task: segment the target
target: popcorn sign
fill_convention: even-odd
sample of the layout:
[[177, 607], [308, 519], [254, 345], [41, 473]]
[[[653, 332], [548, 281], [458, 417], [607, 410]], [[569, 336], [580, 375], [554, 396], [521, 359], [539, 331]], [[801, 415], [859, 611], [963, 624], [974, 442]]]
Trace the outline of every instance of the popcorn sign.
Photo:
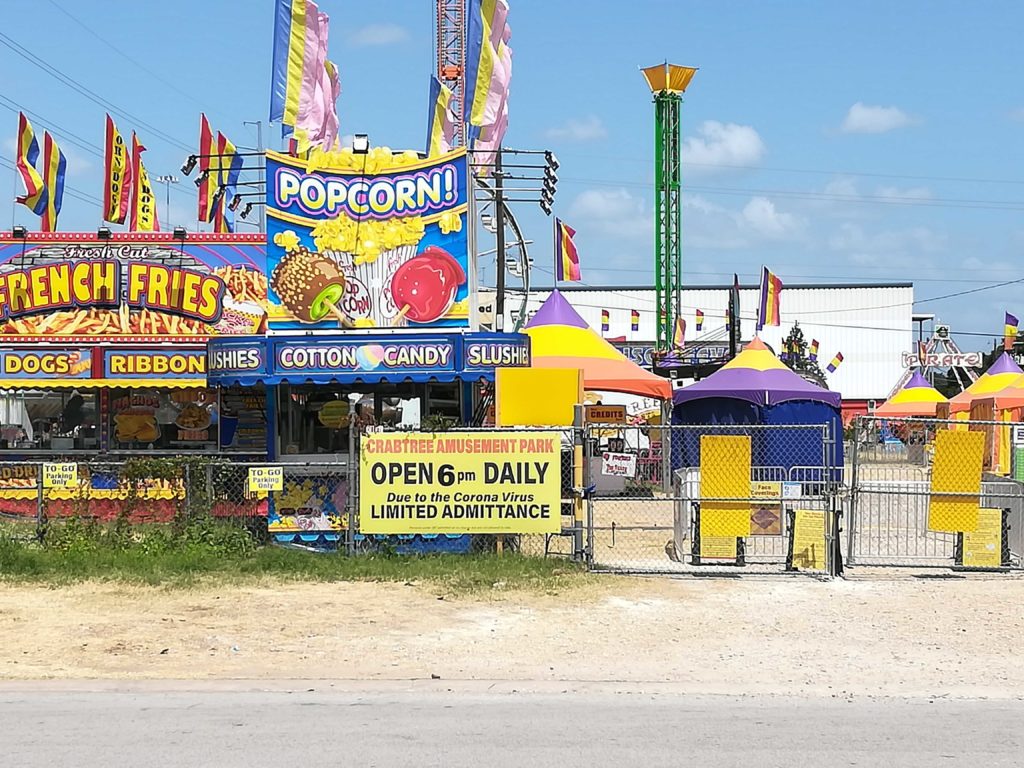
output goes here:
[[467, 165], [465, 149], [425, 160], [414, 152], [394, 153], [385, 148], [375, 148], [363, 156], [347, 150], [328, 153], [316, 151], [308, 161], [273, 152], [267, 154], [268, 269], [270, 273], [268, 326], [273, 330], [356, 329], [404, 327], [467, 327], [476, 292], [467, 254]]

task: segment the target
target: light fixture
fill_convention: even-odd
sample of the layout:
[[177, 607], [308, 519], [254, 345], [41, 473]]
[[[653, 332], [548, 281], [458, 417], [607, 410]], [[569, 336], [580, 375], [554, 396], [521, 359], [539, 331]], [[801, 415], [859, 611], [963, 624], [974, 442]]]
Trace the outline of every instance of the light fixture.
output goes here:
[[354, 154], [359, 154], [364, 155], [368, 153], [369, 149], [369, 140], [367, 134], [354, 134], [352, 142], [352, 150]]
[[184, 227], [180, 226], [176, 226], [173, 230], [173, 239], [184, 241], [187, 237], [187, 231]]
[[201, 187], [206, 181], [209, 176], [209, 171], [203, 171], [194, 181], [194, 182], [197, 187]]
[[229, 210], [236, 211], [242, 201], [241, 195], [234, 195], [228, 205]]
[[186, 176], [190, 175], [196, 166], [198, 159], [196, 155], [190, 155], [185, 162], [181, 167], [181, 172]]
[[22, 225], [16, 225], [12, 227], [12, 236], [13, 238], [25, 240], [27, 237], [27, 228]]
[[102, 240], [110, 240], [112, 236], [111, 230], [107, 227], [100, 227], [97, 231], [97, 239]]
[[211, 210], [215, 209], [220, 203], [225, 193], [225, 187], [219, 187], [215, 193], [211, 202]]
[[249, 202], [251, 203], [247, 203], [245, 207], [241, 213], [241, 218], [246, 219], [252, 211], [253, 207], [253, 203]]

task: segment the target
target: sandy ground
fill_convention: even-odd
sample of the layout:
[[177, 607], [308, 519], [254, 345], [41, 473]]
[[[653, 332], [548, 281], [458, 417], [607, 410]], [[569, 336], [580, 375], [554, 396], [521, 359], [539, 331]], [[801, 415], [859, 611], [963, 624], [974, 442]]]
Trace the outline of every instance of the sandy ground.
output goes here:
[[902, 579], [821, 582], [808, 579], [685, 580], [608, 577], [556, 596], [495, 592], [472, 598], [441, 595], [427, 587], [364, 583], [279, 585], [172, 590], [92, 584], [58, 589], [0, 586], [0, 677], [11, 679], [58, 678], [70, 679], [405, 680], [413, 679], [531, 681], [546, 685], [559, 681], [670, 684], [681, 691], [742, 694], [1024, 697], [1024, 578]]

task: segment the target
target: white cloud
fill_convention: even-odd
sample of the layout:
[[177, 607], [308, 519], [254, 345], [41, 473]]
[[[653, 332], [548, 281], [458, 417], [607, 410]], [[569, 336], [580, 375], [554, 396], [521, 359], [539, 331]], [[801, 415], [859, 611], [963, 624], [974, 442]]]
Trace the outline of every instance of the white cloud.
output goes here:
[[686, 138], [682, 146], [682, 163], [705, 168], [716, 166], [746, 166], [755, 165], [760, 162], [766, 151], [765, 145], [758, 133], [753, 127], [710, 120], [702, 123], [697, 130], [698, 136]]
[[802, 238], [806, 227], [804, 219], [791, 213], [779, 211], [771, 200], [761, 196], [753, 197], [739, 210], [734, 210], [709, 201], [698, 195], [688, 195], [683, 198], [684, 218], [684, 245], [711, 250], [730, 250], [750, 248], [769, 241], [794, 241]]
[[828, 182], [823, 190], [825, 194], [833, 196], [856, 198], [860, 196], [860, 193], [856, 186], [855, 182], [851, 179], [843, 177], [832, 180]]
[[894, 186], [878, 186], [873, 194], [878, 197], [894, 199], [917, 200], [930, 200], [933, 196], [932, 191], [927, 187], [921, 186], [905, 188]]
[[578, 195], [569, 208], [569, 216], [574, 220], [588, 223], [590, 228], [603, 234], [625, 238], [634, 238], [653, 235], [653, 216], [643, 199], [636, 197], [622, 187], [615, 189], [589, 189]]
[[868, 233], [859, 225], [844, 223], [828, 240], [828, 246], [831, 250], [846, 254], [852, 263], [864, 266], [883, 265], [890, 267], [911, 267], [922, 268], [931, 265], [927, 257], [943, 252], [947, 245], [947, 236], [925, 227], [915, 227], [903, 230], [892, 230]]
[[568, 119], [563, 125], [550, 128], [546, 132], [547, 137], [555, 139], [566, 139], [572, 141], [592, 141], [607, 137], [607, 131], [602, 121], [594, 114], [581, 119]]
[[884, 133], [911, 125], [917, 121], [905, 112], [894, 106], [887, 106], [867, 105], [862, 102], [858, 102], [851, 106], [842, 124], [841, 129], [844, 133], [877, 134]]
[[349, 36], [350, 42], [356, 46], [383, 46], [396, 44], [409, 39], [409, 33], [406, 28], [396, 24], [387, 23], [370, 24], [353, 31]]
[[753, 198], [747, 203], [739, 214], [738, 221], [741, 227], [766, 239], [787, 239], [799, 234], [803, 226], [801, 221], [792, 214], [778, 211], [772, 201], [762, 195]]

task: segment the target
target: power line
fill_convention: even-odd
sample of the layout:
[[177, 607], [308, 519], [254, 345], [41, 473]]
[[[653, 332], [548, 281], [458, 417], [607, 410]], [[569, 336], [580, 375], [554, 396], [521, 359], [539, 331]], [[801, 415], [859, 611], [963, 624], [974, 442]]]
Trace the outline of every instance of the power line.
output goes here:
[[[992, 280], [984, 279], [966, 279], [958, 277], [938, 278], [916, 277], [897, 277], [887, 276], [886, 279], [894, 281], [950, 283], [948, 282], [990, 284]], [[792, 274], [787, 272], [787, 277], [797, 279], [809, 280], [864, 281], [877, 282], [877, 278], [860, 275], [856, 276], [844, 276], [832, 274], [822, 275]], [[651, 274], [652, 270], [644, 268], [614, 267], [594, 267], [595, 270], [605, 272], [623, 272], [643, 274]], [[734, 273], [730, 271], [726, 272], [689, 269], [685, 275], [694, 275], [729, 278]], [[1008, 271], [1019, 272], [1017, 268], [997, 269], [975, 269], [963, 267], [964, 271], [995, 273]], [[865, 266], [865, 268], [888, 268], [884, 265]], [[690, 287], [698, 289], [703, 286], [696, 285]], [[777, 263], [773, 266], [786, 266]], [[926, 269], [942, 269], [936, 267]]]
[[[748, 170], [820, 175], [845, 176], [906, 180], [1009, 185], [1023, 185], [1024, 180], [1016, 179], [1000, 179], [946, 176], [936, 176], [835, 170], [790, 168], [744, 164], [714, 163], [702, 163], [682, 161], [682, 167]], [[633, 158], [616, 155], [596, 153], [588, 153], [558, 152], [559, 156], [566, 157], [613, 159], [618, 162], [627, 162], [651, 164], [653, 158]]]
[[[94, 206], [102, 208], [102, 201], [97, 197], [69, 185], [65, 184], [64, 187], [65, 194], [76, 199]], [[17, 172], [17, 166], [3, 158], [0, 158], [0, 165]]]
[[[818, 311], [811, 310], [798, 313], [802, 316], [826, 314], [837, 312], [849, 313], [916, 305], [916, 304], [953, 298], [1024, 282], [1024, 278], [1005, 282], [911, 302], [903, 302], [886, 305]], [[888, 328], [865, 326], [861, 324], [852, 325], [833, 323], [825, 323], [812, 320], [805, 324], [821, 327], [903, 332], [913, 329]], [[650, 298], [631, 296], [611, 288], [590, 285], [582, 281], [577, 281], [582, 285], [596, 290], [600, 290], [637, 302], [648, 304], [654, 304], [656, 300]], [[957, 331], [960, 335], [969, 336], [998, 337], [998, 333], [984, 333]], [[553, 270], [534, 265], [533, 269], [553, 277]], [[581, 306], [606, 309], [600, 305], [583, 302], [572, 302]], [[741, 319], [756, 320], [756, 314], [744, 317], [741, 313]], [[683, 305], [682, 308], [695, 310], [699, 307]], [[806, 322], [798, 318], [799, 322]]]
[[144, 72], [148, 75], [202, 108], [205, 106], [193, 96], [142, 63], [119, 48], [71, 13], [54, 0], [48, 0], [54, 7], [99, 41]]
[[62, 127], [4, 95], [0, 93], [0, 105], [12, 112], [23, 112], [31, 117], [41, 126], [48, 129], [54, 134], [67, 140], [84, 151], [100, 158], [104, 156], [101, 148], [76, 134]]
[[190, 152], [191, 147], [149, 123], [118, 107], [84, 85], [47, 63], [38, 56], [22, 46], [0, 31], [0, 44], [5, 46], [24, 59], [90, 100], [107, 110], [129, 121], [146, 128], [150, 132], [167, 143]]
[[[900, 205], [939, 208], [954, 208], [980, 210], [1024, 211], [1024, 200], [985, 200], [938, 198], [927, 198], [893, 195], [860, 195], [812, 191], [684, 185], [684, 191], [715, 195], [738, 196], [764, 195], [787, 199], [871, 204]], [[653, 189], [653, 182], [630, 181], [617, 179], [602, 179], [561, 177], [562, 181], [609, 187], [630, 187]]]

